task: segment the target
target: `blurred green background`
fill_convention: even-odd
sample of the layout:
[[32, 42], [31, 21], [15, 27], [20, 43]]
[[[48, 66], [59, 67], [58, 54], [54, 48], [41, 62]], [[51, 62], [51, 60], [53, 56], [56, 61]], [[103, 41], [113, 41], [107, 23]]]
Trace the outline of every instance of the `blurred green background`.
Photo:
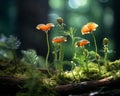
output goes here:
[[[97, 43], [99, 51], [102, 55], [103, 46], [102, 41], [104, 37], [107, 37], [110, 41], [109, 47], [112, 60], [117, 59], [119, 59], [120, 55], [120, 43], [119, 36], [120, 32], [119, 28], [120, 24], [120, 16], [119, 18], [120, 11], [119, 0], [0, 0], [0, 35], [4, 34], [5, 36], [13, 35], [17, 36], [21, 42], [21, 46], [18, 51], [19, 53], [21, 50], [34, 49], [37, 51], [38, 55], [45, 57], [47, 52], [47, 48], [45, 36], [44, 32], [39, 31], [35, 28], [37, 24], [44, 23], [53, 22], [51, 23], [57, 24], [56, 19], [61, 16], [64, 20], [65, 25], [69, 27], [71, 26], [77, 29], [77, 34], [81, 34], [81, 27], [85, 24], [92, 21], [92, 22], [96, 22], [99, 26], [97, 30], [96, 32], [95, 30], [95, 35], [97, 39]], [[65, 59], [69, 59], [71, 54], [68, 50], [66, 50], [65, 54], [67, 58]], [[53, 36], [57, 35], [57, 33], [51, 32], [49, 32], [50, 40], [51, 40]], [[69, 42], [67, 44], [66, 42], [65, 50], [70, 48], [70, 46], [68, 46]], [[91, 37], [89, 36], [84, 36], [84, 38], [91, 39]], [[91, 43], [91, 47], [88, 48], [90, 48], [95, 47]]]

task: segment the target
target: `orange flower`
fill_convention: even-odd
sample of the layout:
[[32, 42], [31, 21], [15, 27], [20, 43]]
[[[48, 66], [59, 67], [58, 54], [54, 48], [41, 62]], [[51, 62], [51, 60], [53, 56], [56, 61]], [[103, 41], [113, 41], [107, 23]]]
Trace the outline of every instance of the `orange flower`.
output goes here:
[[57, 36], [53, 38], [52, 43], [57, 43], [66, 42], [67, 41], [66, 37], [62, 36]]
[[44, 31], [47, 31], [51, 29], [51, 27], [52, 27], [56, 26], [52, 23], [47, 23], [46, 25], [44, 24], [38, 24], [36, 27], [36, 29]]
[[89, 22], [91, 23], [88, 23], [82, 27], [81, 31], [82, 33], [82, 35], [92, 33], [90, 32], [95, 31], [98, 26], [99, 25], [93, 22]]
[[83, 47], [88, 44], [91, 43], [87, 40], [83, 40], [76, 42], [75, 46], [78, 47]]

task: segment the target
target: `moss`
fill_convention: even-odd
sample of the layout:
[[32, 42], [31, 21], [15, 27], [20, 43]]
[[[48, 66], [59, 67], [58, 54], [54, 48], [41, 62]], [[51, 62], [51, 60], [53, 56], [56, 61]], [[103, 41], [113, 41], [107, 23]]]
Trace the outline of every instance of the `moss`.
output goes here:
[[63, 74], [65, 75], [59, 75], [61, 76], [57, 77], [57, 83], [60, 84], [66, 83], [70, 82], [68, 80], [74, 81], [73, 75], [73, 73], [77, 81], [87, 81], [85, 80], [89, 81], [92, 80], [96, 80], [111, 76], [116, 77], [117, 75], [117, 77], [119, 76], [120, 77], [119, 73], [120, 74], [119, 68], [120, 70], [120, 60], [115, 60], [117, 61], [109, 62], [111, 70], [107, 70], [105, 66], [103, 65], [100, 66], [101, 72], [101, 73], [99, 72], [98, 65], [99, 64], [95, 63], [92, 62], [88, 64], [89, 71], [87, 70], [83, 70], [85, 69], [78, 66], [75, 67], [73, 71], [67, 71]]
[[54, 77], [56, 84], [57, 85], [62, 85], [70, 83], [72, 80], [73, 79], [67, 76], [63, 73], [60, 74], [58, 74], [58, 75]]
[[49, 93], [49, 96], [57, 96], [57, 95], [53, 89], [53, 88], [54, 87], [49, 84], [44, 82], [44, 80], [41, 80], [37, 77], [32, 77], [28, 79], [27, 78], [26, 82], [22, 88], [22, 90], [17, 93], [17, 96], [40, 96], [38, 95], [43, 96], [48, 96]]
[[24, 74], [24, 73], [27, 69], [27, 67], [25, 63], [20, 60], [17, 60], [17, 66], [16, 64], [17, 67], [15, 73], [14, 71], [15, 67], [13, 61], [14, 63], [14, 61], [7, 59], [5, 60], [1, 60], [0, 63], [0, 70], [1, 68], [0, 72], [0, 76], [12, 75], [12, 76], [16, 74]]
[[[71, 67], [69, 70], [66, 70], [66, 69], [62, 72], [55, 74], [57, 73], [51, 73], [54, 75], [51, 77], [47, 77], [49, 76], [43, 73], [42, 73], [37, 69], [30, 64], [30, 65], [20, 60], [17, 61], [17, 69], [15, 74], [12, 73], [14, 69], [14, 66], [13, 61], [9, 60], [0, 60], [0, 75], [3, 76], [8, 76], [8, 75], [12, 76], [16, 76], [20, 78], [25, 78], [27, 79], [24, 85], [25, 86], [21, 86], [22, 90], [17, 93], [17, 96], [38, 96], [38, 94], [41, 94], [41, 96], [47, 96], [48, 93], [50, 93], [49, 96], [57, 96], [57, 94], [53, 91], [54, 86], [58, 85], [72, 83], [70, 82], [85, 81], [96, 80], [107, 77], [112, 76], [116, 78], [120, 78], [120, 60], [112, 61], [114, 62], [109, 62], [109, 63], [111, 70], [107, 70], [104, 64], [100, 66], [101, 70], [101, 73], [99, 73], [98, 64], [93, 62], [88, 63], [88, 66], [89, 70], [85, 70], [83, 67], [79, 66], [75, 66], [75, 67], [72, 71]], [[66, 62], [64, 67], [66, 68], [67, 65], [71, 65], [67, 63]], [[75, 75], [75, 79], [74, 77]], [[30, 95], [31, 94], [33, 95]]]

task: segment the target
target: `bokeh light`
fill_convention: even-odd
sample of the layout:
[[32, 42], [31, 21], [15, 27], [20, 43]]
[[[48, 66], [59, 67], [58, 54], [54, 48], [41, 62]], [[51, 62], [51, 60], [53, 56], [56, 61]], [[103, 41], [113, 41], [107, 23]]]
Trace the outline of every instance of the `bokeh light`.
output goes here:
[[75, 9], [80, 7], [81, 6], [85, 6], [86, 5], [88, 0], [69, 0], [68, 3], [71, 8]]
[[113, 12], [111, 8], [107, 8], [106, 7], [104, 16], [103, 20], [105, 27], [110, 28], [111, 28], [114, 22], [114, 16]]
[[71, 27], [72, 26], [80, 28], [81, 27], [88, 22], [88, 20], [85, 16], [76, 14], [70, 14], [68, 18], [68, 25], [69, 23]]
[[49, 0], [49, 4], [51, 8], [61, 9], [64, 5], [64, 0]]
[[48, 17], [50, 22], [54, 22], [55, 23], [57, 18], [60, 16], [56, 13], [54, 12], [49, 14], [48, 13]]

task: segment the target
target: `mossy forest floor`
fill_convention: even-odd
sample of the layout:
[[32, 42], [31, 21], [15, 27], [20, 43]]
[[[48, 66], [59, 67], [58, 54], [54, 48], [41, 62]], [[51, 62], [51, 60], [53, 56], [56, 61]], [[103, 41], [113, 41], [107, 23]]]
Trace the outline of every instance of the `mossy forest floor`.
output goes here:
[[[110, 68], [108, 70], [101, 62], [100, 70], [98, 70], [98, 64], [94, 63], [93, 62], [88, 64], [88, 66], [89, 70], [83, 70], [83, 66], [82, 68], [78, 66], [76, 67], [72, 70], [67, 70], [65, 69], [61, 71], [57, 72], [54, 68], [50, 70], [51, 75], [49, 75], [46, 69], [42, 68], [38, 68], [32, 65], [25, 64], [25, 63], [20, 60], [17, 60], [16, 65], [14, 65], [14, 61], [8, 60], [0, 60], [0, 96], [120, 96], [120, 60], [117, 60], [109, 63]], [[64, 66], [68, 66], [69, 64], [70, 63], [66, 61]]]

